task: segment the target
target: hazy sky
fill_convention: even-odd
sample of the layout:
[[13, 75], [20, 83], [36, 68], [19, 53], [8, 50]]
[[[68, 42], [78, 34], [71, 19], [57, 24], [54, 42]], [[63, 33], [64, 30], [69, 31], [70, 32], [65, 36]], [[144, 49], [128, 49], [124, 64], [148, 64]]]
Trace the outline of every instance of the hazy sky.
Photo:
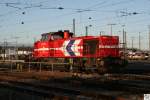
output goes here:
[[[75, 18], [76, 20], [76, 35], [85, 35], [85, 26], [93, 25], [89, 29], [89, 35], [99, 35], [100, 31], [103, 31], [103, 34], [110, 35], [110, 26], [107, 24], [117, 24], [113, 26], [113, 35], [120, 35], [120, 41], [122, 41], [122, 29], [123, 29], [122, 25], [125, 25], [125, 30], [127, 31], [127, 35], [128, 47], [131, 47], [131, 39], [133, 36], [134, 42], [134, 47], [138, 48], [138, 44], [139, 32], [141, 32], [141, 40], [142, 48], [144, 49], [148, 48], [148, 25], [150, 25], [150, 0], [0, 0], [0, 35], [1, 33], [0, 39], [0, 43], [6, 40], [13, 43], [17, 40], [20, 44], [33, 44], [34, 40], [39, 40], [41, 33], [60, 30], [68, 30], [72, 31], [72, 19]], [[58, 9], [63, 8], [65, 9]]]

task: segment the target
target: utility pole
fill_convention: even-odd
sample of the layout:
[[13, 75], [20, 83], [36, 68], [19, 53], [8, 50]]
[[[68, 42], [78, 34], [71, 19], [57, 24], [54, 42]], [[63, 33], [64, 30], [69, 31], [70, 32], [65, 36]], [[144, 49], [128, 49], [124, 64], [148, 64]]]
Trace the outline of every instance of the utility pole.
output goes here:
[[3, 60], [7, 60], [6, 59], [8, 53], [9, 56], [9, 52], [7, 53], [6, 50], [9, 50], [7, 46], [8, 46], [8, 44], [7, 39], [4, 39], [4, 56]]
[[5, 60], [6, 52], [6, 41], [4, 39], [4, 47], [3, 48], [4, 52], [2, 53], [4, 53], [3, 58], [3, 60]]
[[[149, 52], [148, 52], [150, 55], [150, 25], [148, 26], [149, 30]], [[150, 57], [149, 56], [149, 58], [150, 58]]]
[[140, 35], [141, 33], [139, 31], [139, 50], [141, 50], [141, 36]]
[[100, 31], [100, 37], [102, 35], [102, 31]]
[[125, 49], [127, 49], [127, 32], [125, 30], [124, 35], [124, 39], [125, 37], [124, 41], [125, 39]]
[[[71, 73], [73, 70], [73, 66], [72, 65], [74, 62], [73, 58], [70, 58], [69, 60], [70, 66], [69, 70], [70, 70]], [[75, 38], [75, 19], [73, 19], [73, 35]]]
[[75, 19], [73, 19], [73, 33], [75, 37]]
[[88, 26], [85, 27], [86, 35], [87, 37], [88, 35]]
[[124, 30], [125, 25], [122, 25], [123, 29], [122, 31], [123, 33], [123, 46], [124, 58], [126, 57], [126, 35], [125, 28]]
[[134, 43], [133, 45], [134, 39], [134, 37], [131, 37], [132, 41], [132, 52], [134, 47], [133, 48]]
[[87, 37], [88, 35], [88, 28], [93, 26], [91, 25], [89, 25], [85, 27], [85, 32]]
[[112, 37], [112, 26], [117, 24], [111, 24], [113, 23], [107, 25], [111, 26], [110, 27], [110, 33]]
[[123, 48], [125, 48], [125, 36], [124, 25], [123, 28]]

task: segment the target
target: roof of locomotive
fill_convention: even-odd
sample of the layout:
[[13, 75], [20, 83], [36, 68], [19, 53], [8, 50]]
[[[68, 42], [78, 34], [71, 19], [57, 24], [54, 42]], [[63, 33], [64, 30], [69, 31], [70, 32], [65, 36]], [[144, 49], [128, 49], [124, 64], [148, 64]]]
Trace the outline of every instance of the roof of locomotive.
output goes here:
[[[62, 31], [56, 31], [58, 32], [53, 32], [43, 33], [40, 35], [51, 35], [58, 34], [62, 34], [63, 36], [64, 32]], [[73, 35], [73, 33], [68, 31], [68, 30], [64, 30], [69, 32], [70, 35]]]
[[108, 38], [109, 37], [117, 37], [118, 38], [120, 36], [114, 36], [106, 35], [102, 35], [100, 36], [84, 36], [72, 37], [72, 39], [80, 38], [85, 39], [97, 38], [104, 37]]
[[44, 35], [53, 34], [57, 32], [49, 32], [47, 33], [43, 33], [40, 35]]

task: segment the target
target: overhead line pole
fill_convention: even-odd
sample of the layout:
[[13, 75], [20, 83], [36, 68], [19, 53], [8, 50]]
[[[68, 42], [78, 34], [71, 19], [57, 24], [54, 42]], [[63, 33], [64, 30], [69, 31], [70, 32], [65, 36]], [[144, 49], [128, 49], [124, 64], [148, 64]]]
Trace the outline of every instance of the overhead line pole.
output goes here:
[[6, 52], [6, 40], [4, 40], [4, 48], [3, 46], [4, 52], [4, 54], [3, 57], [4, 55], [3, 60], [5, 60]]
[[113, 33], [112, 32], [112, 26], [117, 24], [111, 24], [113, 23], [107, 25], [110, 25], [110, 31], [111, 37]]
[[73, 19], [73, 33], [75, 37], [75, 19]]
[[[70, 67], [70, 72], [74, 71], [73, 70], [73, 65], [72, 65], [74, 62], [73, 58], [71, 58], [69, 59]], [[75, 38], [75, 19], [73, 19], [73, 35]]]
[[126, 37], [126, 33], [125, 28], [124, 30], [125, 25], [122, 25], [123, 29], [122, 33], [123, 31], [123, 47], [124, 55], [124, 59], [126, 56], [126, 52], [127, 44]]
[[134, 47], [133, 48], [134, 43], [133, 45], [134, 39], [134, 37], [131, 37], [132, 41], [132, 52]]
[[127, 32], [125, 30], [124, 34], [125, 38], [124, 36], [125, 40], [124, 38], [125, 42], [125, 51], [127, 48]]
[[139, 50], [141, 50], [141, 36], [140, 35], [141, 33], [139, 31]]
[[148, 25], [149, 31], [149, 54], [150, 52], [150, 25]]
[[85, 27], [86, 35], [87, 37], [88, 35], [88, 26]]

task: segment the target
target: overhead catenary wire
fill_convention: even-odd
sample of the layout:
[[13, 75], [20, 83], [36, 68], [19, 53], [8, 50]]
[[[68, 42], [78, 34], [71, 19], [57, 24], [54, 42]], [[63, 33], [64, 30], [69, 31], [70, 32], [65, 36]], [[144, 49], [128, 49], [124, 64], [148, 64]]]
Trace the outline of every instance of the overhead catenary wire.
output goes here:
[[[71, 15], [79, 13], [80, 11], [79, 12], [71, 12], [74, 13]], [[110, 7], [111, 5], [114, 6], [115, 2], [110, 4]], [[121, 4], [121, 1], [116, 3], [116, 6], [117, 4]], [[45, 1], [49, 1], [49, 0], [45, 0]], [[97, 4], [99, 6], [99, 4]], [[64, 15], [65, 17], [66, 15]], [[105, 5], [107, 7], [108, 5], [107, 6]], [[70, 15], [68, 14], [68, 15]], [[31, 22], [29, 21], [29, 22]], [[103, 4], [104, 5], [104, 4]], [[104, 6], [103, 6], [104, 7]], [[84, 12], [84, 11], [83, 11]], [[62, 15], [63, 16], [63, 15]]]
[[[141, 19], [143, 20], [138, 21], [140, 20], [131, 21], [130, 23], [134, 23], [134, 24], [142, 22], [145, 20], [148, 20], [146, 19]], [[95, 22], [98, 21], [102, 21], [100, 20], [104, 21], [108, 18], [103, 17], [105, 18], [101, 18], [96, 20], [91, 20], [92, 22], [95, 21]], [[101, 26], [106, 26], [106, 24], [102, 24], [104, 25], [97, 25], [92, 27], [101, 27], [99, 26], [103, 27]], [[19, 24], [17, 23], [15, 24], [10, 24], [10, 26], [14, 26]], [[89, 21], [87, 20], [85, 21], [82, 22], [85, 23]], [[80, 22], [75, 23], [78, 24], [80, 24]], [[51, 27], [56, 27], [57, 25], [53, 26]], [[64, 26], [67, 24], [65, 24], [63, 24], [65, 25], [61, 25]], [[72, 24], [68, 24], [67, 25], [71, 25]], [[114, 18], [115, 18], [115, 17], [114, 16]], [[30, 22], [30, 21], [29, 20], [29, 22]], [[119, 24], [119, 23], [118, 22], [118, 24]]]
[[[67, 14], [65, 14], [65, 16], [68, 15], [72, 15], [78, 13], [85, 12], [92, 11], [94, 10], [90, 10], [86, 9], [88, 10], [84, 9], [73, 9], [76, 10], [80, 10], [75, 13]], [[97, 4], [94, 4], [97, 5], [105, 3], [105, 1], [103, 2], [101, 2]], [[46, 0], [42, 2], [39, 2], [40, 5], [41, 3], [49, 1], [50, 0]], [[59, 8], [55, 8], [57, 7], [53, 8], [51, 9], [61, 9]], [[40, 7], [42, 6], [37, 6]], [[92, 7], [91, 5], [90, 8]], [[92, 6], [94, 7], [94, 5]], [[70, 7], [69, 9], [71, 9]], [[61, 16], [63, 16], [62, 14]], [[34, 6], [33, 5], [33, 7], [34, 7]], [[88, 8], [88, 7], [87, 6], [87, 8]]]

